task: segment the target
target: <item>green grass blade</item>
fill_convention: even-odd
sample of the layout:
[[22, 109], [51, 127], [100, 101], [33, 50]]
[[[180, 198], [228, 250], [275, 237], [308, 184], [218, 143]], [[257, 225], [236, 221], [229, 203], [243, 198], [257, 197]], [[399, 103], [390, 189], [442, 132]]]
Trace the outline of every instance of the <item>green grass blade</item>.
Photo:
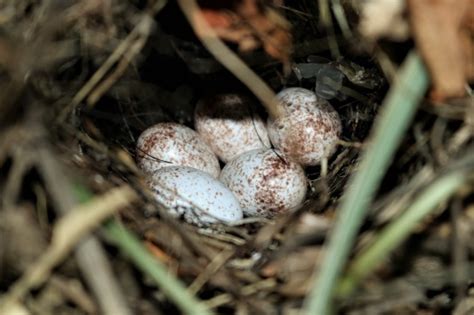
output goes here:
[[146, 250], [137, 238], [123, 227], [115, 222], [110, 222], [106, 224], [105, 230], [106, 234], [115, 244], [119, 248], [127, 255], [140, 270], [148, 275], [158, 284], [160, 288], [165, 294], [184, 314], [203, 315], [211, 314], [194, 296], [189, 293], [184, 285], [180, 282], [158, 261]]
[[344, 297], [351, 293], [360, 280], [373, 270], [382, 260], [385, 256], [400, 244], [403, 240], [407, 238], [412, 231], [421, 220], [432, 211], [435, 210], [437, 205], [451, 197], [464, 183], [466, 179], [463, 173], [458, 171], [444, 176], [431, 184], [397, 220], [391, 223], [381, 232], [372, 245], [358, 255], [350, 267], [346, 277], [343, 280], [337, 291], [338, 297]]
[[335, 226], [329, 238], [329, 244], [320, 271], [312, 289], [305, 301], [304, 309], [306, 314], [324, 315], [328, 314], [334, 291], [342, 270], [345, 265], [356, 237], [357, 233], [375, 193], [386, 171], [401, 140], [415, 113], [419, 102], [426, 91], [428, 84], [428, 76], [425, 68], [420, 58], [415, 52], [411, 52], [407, 57], [398, 74], [385, 100], [372, 132], [371, 144], [364, 154], [358, 171], [351, 180], [348, 190], [342, 201]]
[[[198, 299], [188, 292], [186, 287], [168, 271], [164, 265], [155, 259], [135, 236], [123, 227], [113, 221], [106, 223], [104, 231], [109, 240], [114, 243], [117, 247], [123, 251], [142, 272], [152, 278], [168, 298], [185, 314], [208, 315], [212, 314]], [[79, 201], [85, 202], [92, 198], [93, 194], [84, 185], [75, 185], [75, 194]]]

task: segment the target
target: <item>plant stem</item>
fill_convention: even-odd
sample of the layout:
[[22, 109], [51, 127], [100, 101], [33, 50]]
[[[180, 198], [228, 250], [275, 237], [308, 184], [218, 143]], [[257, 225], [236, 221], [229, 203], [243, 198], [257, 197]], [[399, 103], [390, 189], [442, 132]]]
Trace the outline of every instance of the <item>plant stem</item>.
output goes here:
[[329, 309], [337, 282], [346, 263], [361, 224], [383, 177], [390, 164], [396, 150], [417, 109], [417, 105], [426, 91], [429, 82], [426, 70], [420, 58], [416, 52], [412, 51], [408, 55], [384, 101], [381, 112], [375, 123], [371, 136], [372, 140], [367, 150], [363, 155], [359, 170], [351, 179], [346, 193], [344, 197], [336, 220], [336, 224], [330, 236], [327, 250], [319, 273], [311, 291], [307, 297], [304, 306], [305, 314], [325, 315], [329, 313]]

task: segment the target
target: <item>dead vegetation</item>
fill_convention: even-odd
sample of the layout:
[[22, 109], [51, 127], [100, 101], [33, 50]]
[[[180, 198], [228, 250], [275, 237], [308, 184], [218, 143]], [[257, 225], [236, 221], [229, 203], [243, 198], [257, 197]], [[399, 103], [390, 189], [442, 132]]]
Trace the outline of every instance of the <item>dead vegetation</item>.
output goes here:
[[[371, 144], [370, 132], [384, 108], [387, 91], [393, 91], [400, 77], [400, 64], [416, 42], [431, 74], [433, 89], [422, 100], [413, 121], [409, 121], [397, 150], [381, 182], [373, 187], [375, 196], [368, 207], [344, 269], [343, 280], [357, 278], [360, 259], [381, 237], [386, 228], [403, 221], [403, 214], [419, 204], [433, 202], [432, 208], [405, 233], [405, 238], [356, 281], [347, 285], [360, 288], [350, 294], [335, 293], [340, 314], [474, 314], [472, 248], [470, 240], [474, 234], [473, 172], [474, 168], [474, 105], [468, 81], [472, 78], [472, 15], [472, 1], [442, 1], [452, 9], [451, 14], [416, 7], [430, 6], [429, 1], [412, 1], [392, 7], [378, 0], [379, 8], [351, 6], [350, 1], [267, 1], [251, 0], [229, 1], [140, 1], [100, 0], [64, 1], [1, 0], [0, 9], [0, 314], [172, 314], [176, 313], [261, 314], [297, 314], [306, 305], [322, 264], [327, 237], [337, 222], [338, 212], [350, 186], [350, 180], [361, 167], [360, 160]], [[199, 228], [170, 217], [152, 198], [134, 161], [136, 138], [145, 128], [156, 122], [173, 121], [192, 126], [193, 109], [199, 97], [220, 91], [252, 91], [261, 102], [263, 115], [279, 115], [273, 108], [273, 92], [285, 86], [306, 86], [329, 98], [343, 120], [343, 133], [337, 153], [319, 166], [306, 169], [310, 187], [306, 203], [292, 214], [272, 220], [248, 220], [237, 226], [219, 226], [217, 231]], [[451, 28], [439, 33], [439, 25], [429, 24], [431, 13]], [[450, 190], [434, 189], [454, 176], [457, 180]], [[138, 246], [119, 229], [124, 227], [139, 239]], [[386, 24], [373, 20], [374, 14], [386, 15]], [[450, 44], [432, 44], [434, 33], [439, 42], [450, 37]], [[154, 260], [136, 249], [140, 244]], [[197, 13], [197, 3], [205, 9]]]

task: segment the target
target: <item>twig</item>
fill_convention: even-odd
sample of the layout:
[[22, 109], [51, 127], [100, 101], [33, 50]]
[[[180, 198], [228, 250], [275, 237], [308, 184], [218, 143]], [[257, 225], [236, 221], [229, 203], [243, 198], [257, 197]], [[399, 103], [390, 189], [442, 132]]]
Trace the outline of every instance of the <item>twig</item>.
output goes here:
[[[278, 284], [274, 278], [266, 279], [241, 287], [241, 295], [247, 297], [245, 296], [250, 296], [256, 293], [264, 290], [268, 291], [275, 288]], [[205, 301], [205, 304], [210, 308], [215, 308], [233, 302], [234, 298], [231, 294], [227, 293], [223, 293]]]
[[84, 288], [81, 284], [78, 279], [69, 279], [59, 276], [52, 276], [50, 281], [51, 285], [63, 294], [67, 299], [71, 301], [80, 308], [87, 314], [97, 314], [98, 312], [97, 307], [94, 301], [87, 293]]
[[348, 22], [347, 19], [344, 9], [343, 5], [341, 4], [341, 0], [333, 0], [332, 3], [332, 7], [333, 13], [338, 24], [346, 40], [349, 40], [353, 35]]
[[332, 55], [336, 60], [340, 56], [340, 52], [335, 33], [334, 26], [332, 21], [331, 14], [329, 6], [329, 0], [318, 0], [319, 8], [319, 18], [323, 26], [327, 28], [328, 36], [328, 41], [329, 47]]
[[[127, 52], [135, 41], [142, 36], [143, 30], [149, 30], [153, 21], [149, 13], [145, 13], [140, 21], [131, 32], [117, 47], [114, 51], [94, 74], [88, 81], [76, 94], [73, 98], [70, 104], [65, 107], [60, 114], [58, 120], [60, 123], [64, 121], [72, 110], [82, 102], [105, 76], [116, 62]], [[158, 0], [150, 11], [155, 14], [163, 8], [167, 1], [165, 0]]]
[[229, 250], [224, 250], [219, 253], [208, 265], [205, 270], [201, 273], [199, 275], [188, 288], [188, 291], [192, 294], [196, 294], [215, 273], [234, 255], [235, 251], [233, 248]]
[[461, 221], [463, 217], [462, 209], [463, 211], [462, 200], [456, 197], [453, 201], [450, 209], [452, 229], [452, 260], [454, 264], [453, 272], [454, 274], [454, 280], [456, 287], [456, 299], [459, 303], [464, 297], [465, 287], [464, 287], [467, 276], [466, 263], [468, 260], [468, 253], [466, 243], [467, 234], [463, 228]]
[[0, 198], [0, 205], [4, 208], [8, 208], [12, 207], [14, 203], [17, 199], [20, 193], [22, 184], [22, 180], [25, 174], [31, 169], [34, 164], [34, 158], [29, 153], [23, 146], [20, 145], [13, 148], [13, 152], [12, 165], [8, 175], [4, 189], [2, 198]]
[[[112, 271], [112, 267], [103, 248], [95, 236], [89, 235], [76, 247], [75, 254], [80, 269], [97, 299], [104, 314], [108, 314], [112, 315], [121, 314], [126, 315], [131, 313], [125, 301], [123, 292], [121, 290]], [[62, 165], [48, 149], [47, 144], [37, 149], [37, 164], [55, 204], [55, 209], [63, 215], [67, 214], [72, 208], [76, 206], [79, 202], [73, 191], [75, 188], [62, 170]]]
[[197, 36], [213, 56], [251, 90], [262, 103], [270, 115], [275, 119], [282, 116], [282, 109], [276, 101], [274, 93], [266, 83], [258, 76], [230, 49], [225, 45], [215, 32], [209, 25], [203, 16], [197, 3], [195, 0], [176, 0], [195, 32]]
[[127, 69], [129, 65], [133, 60], [137, 54], [141, 51], [147, 40], [151, 31], [152, 23], [151, 18], [148, 18], [148, 23], [144, 23], [141, 27], [140, 33], [138, 37], [131, 43], [129, 48], [127, 52], [123, 56], [116, 68], [114, 72], [106, 79], [101, 83], [92, 91], [87, 100], [87, 104], [90, 109], [115, 83], [123, 74]]
[[30, 267], [26, 271], [18, 281], [14, 283], [6, 295], [5, 300], [0, 301], [0, 313], [5, 314], [2, 311], [18, 301], [25, 296], [29, 290], [37, 287], [46, 281], [54, 267], [58, 265], [74, 248], [77, 243], [91, 230], [98, 226], [100, 222], [131, 202], [137, 198], [137, 194], [128, 186], [124, 186], [115, 188], [103, 195], [94, 199], [89, 202], [77, 207], [63, 217], [58, 220], [54, 227], [52, 240], [50, 245], [41, 257]]

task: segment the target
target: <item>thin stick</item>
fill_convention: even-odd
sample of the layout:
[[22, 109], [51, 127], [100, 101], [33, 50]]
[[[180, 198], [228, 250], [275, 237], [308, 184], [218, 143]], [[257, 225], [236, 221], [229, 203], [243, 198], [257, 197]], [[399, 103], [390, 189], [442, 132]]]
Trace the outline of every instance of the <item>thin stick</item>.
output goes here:
[[199, 291], [206, 283], [214, 275], [218, 272], [220, 268], [224, 266], [225, 264], [235, 253], [234, 248], [229, 250], [224, 250], [219, 253], [215, 257], [208, 265], [204, 271], [200, 274], [198, 276], [191, 284], [188, 288], [188, 291], [192, 294], [197, 294]]
[[210, 26], [202, 15], [200, 8], [195, 0], [177, 0], [177, 1], [186, 17], [193, 28], [197, 36], [203, 44], [216, 59], [252, 91], [265, 107], [271, 117], [275, 119], [282, 116], [282, 109], [276, 101], [274, 93], [266, 83], [258, 76], [230, 49], [226, 46]]
[[[98, 302], [103, 313], [113, 315], [127, 315], [131, 313], [119, 284], [112, 270], [112, 267], [102, 246], [95, 235], [90, 234], [83, 241], [79, 243], [75, 251], [75, 255], [80, 269], [87, 283], [94, 294]], [[63, 171], [63, 166], [54, 156], [47, 146], [41, 146], [37, 151], [37, 163], [55, 204], [55, 208], [61, 215], [65, 215], [80, 202], [74, 194], [74, 188], [70, 180]]]
[[92, 91], [87, 99], [87, 104], [89, 108], [92, 108], [96, 103], [116, 82], [123, 74], [127, 70], [129, 65], [143, 48], [148, 38], [152, 28], [152, 24], [151, 17], [149, 23], [145, 23], [142, 25], [142, 29], [139, 35], [130, 45], [129, 50], [125, 53], [112, 74], [106, 79], [102, 82]]
[[113, 52], [99, 68], [83, 87], [76, 93], [72, 100], [62, 111], [59, 116], [58, 121], [63, 122], [72, 110], [80, 104], [86, 98], [105, 76], [116, 62], [126, 53], [136, 40], [144, 34], [146, 35], [150, 28], [150, 25], [153, 21], [151, 14], [155, 14], [163, 8], [167, 2], [166, 0], [158, 0], [149, 12], [144, 14], [141, 20], [127, 36], [116, 48]]
[[61, 261], [65, 259], [79, 241], [91, 230], [98, 226], [100, 222], [137, 198], [136, 193], [128, 186], [122, 186], [111, 190], [104, 195], [96, 198], [85, 204], [79, 206], [58, 220], [54, 227], [52, 241], [49, 247], [33, 265], [27, 269], [27, 270], [18, 281], [14, 283], [0, 304], [0, 313], [5, 314], [1, 311], [23, 298], [28, 291], [39, 286], [47, 280], [54, 267], [58, 265]]

